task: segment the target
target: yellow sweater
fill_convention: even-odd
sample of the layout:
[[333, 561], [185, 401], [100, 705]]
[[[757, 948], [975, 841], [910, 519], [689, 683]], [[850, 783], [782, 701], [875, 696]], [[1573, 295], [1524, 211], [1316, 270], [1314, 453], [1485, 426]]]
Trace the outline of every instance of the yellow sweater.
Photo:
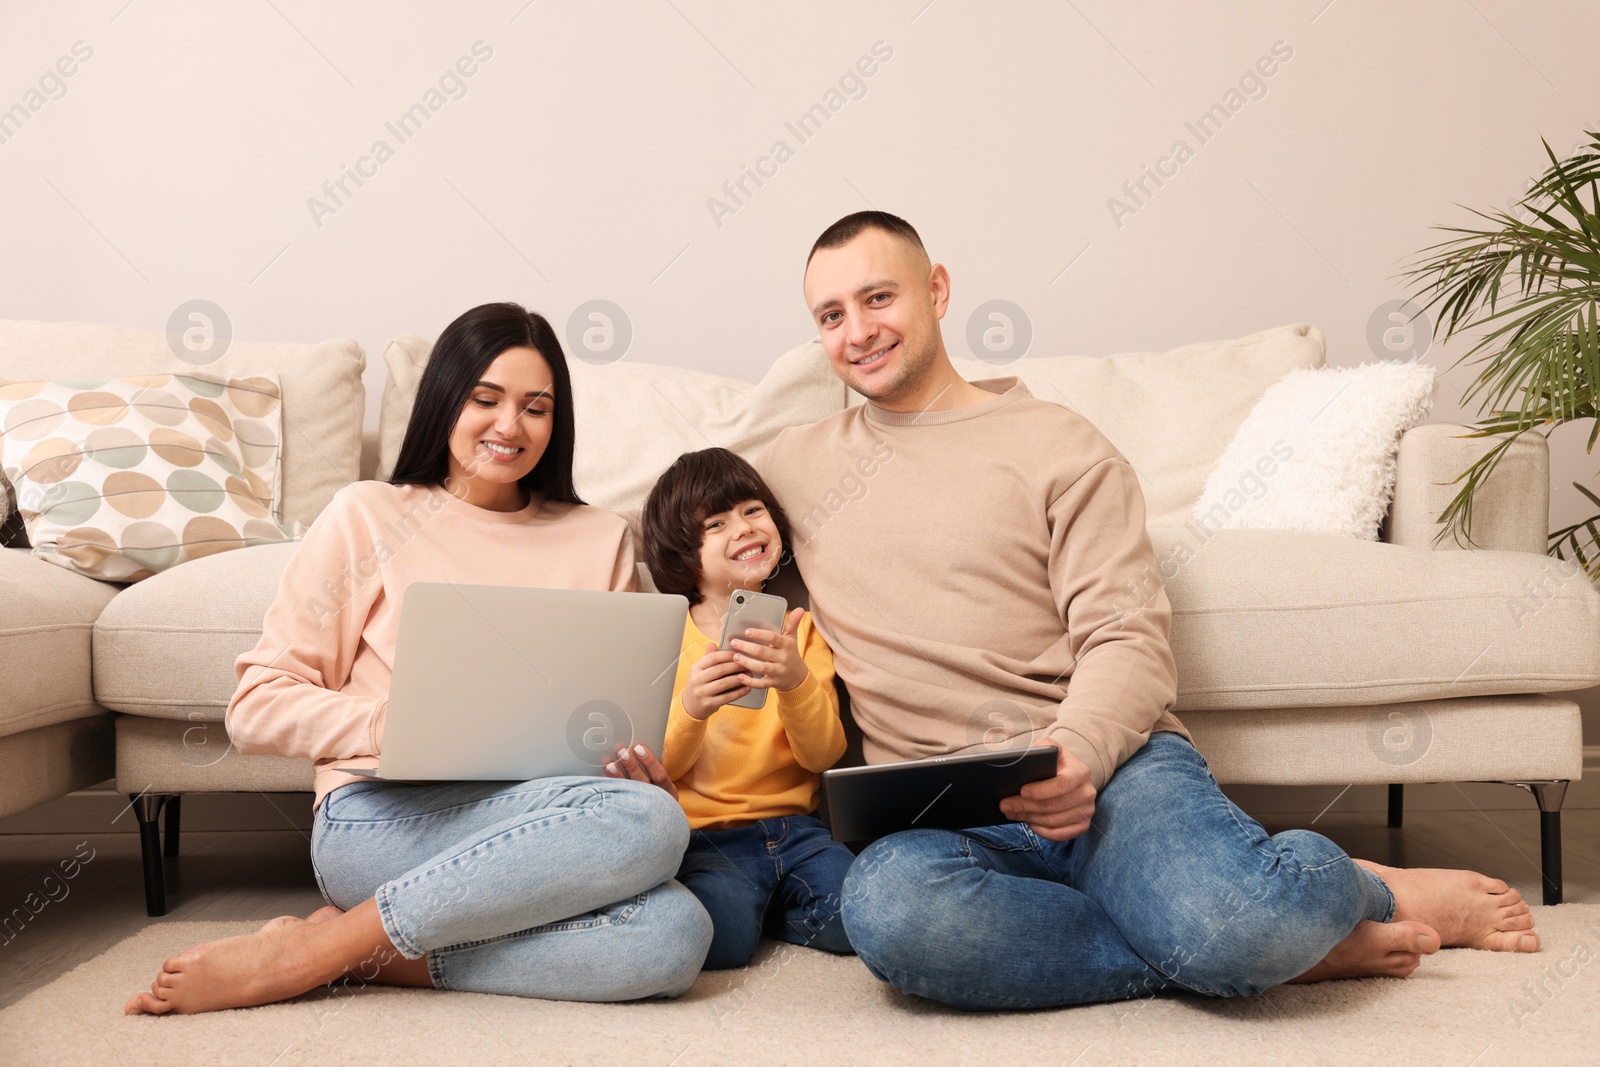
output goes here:
[[679, 789], [680, 801], [693, 829], [719, 829], [745, 825], [764, 818], [811, 813], [817, 805], [820, 774], [840, 758], [847, 746], [835, 690], [832, 653], [806, 613], [796, 632], [797, 646], [810, 671], [805, 681], [791, 691], [768, 690], [766, 703], [760, 710], [723, 706], [702, 722], [686, 713], [681, 699], [691, 668], [717, 640], [703, 634], [687, 617], [662, 759], [664, 767]]

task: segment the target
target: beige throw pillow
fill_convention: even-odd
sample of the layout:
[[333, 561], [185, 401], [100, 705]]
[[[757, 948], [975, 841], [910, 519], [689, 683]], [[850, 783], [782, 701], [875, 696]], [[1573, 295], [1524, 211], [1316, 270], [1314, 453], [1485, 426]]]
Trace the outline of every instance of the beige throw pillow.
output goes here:
[[236, 378], [198, 371], [82, 382], [0, 381], [0, 466], [13, 487], [35, 556], [94, 578], [118, 582], [137, 581], [189, 559], [247, 545], [288, 540], [293, 535], [278, 524], [281, 393], [274, 375]]

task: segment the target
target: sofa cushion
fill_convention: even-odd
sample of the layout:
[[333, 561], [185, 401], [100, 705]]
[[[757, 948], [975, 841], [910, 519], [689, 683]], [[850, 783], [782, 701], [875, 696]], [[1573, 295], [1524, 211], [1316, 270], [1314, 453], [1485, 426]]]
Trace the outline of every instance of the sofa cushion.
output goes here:
[[[338, 490], [358, 477], [365, 390], [360, 377], [366, 361], [359, 344], [348, 339], [314, 344], [233, 341], [220, 358], [203, 365], [210, 372], [235, 377], [271, 372], [279, 376], [282, 389], [282, 521], [309, 524]], [[87, 324], [0, 320], [0, 363], [6, 377], [54, 380], [99, 379], [130, 375], [193, 372], [196, 366], [175, 356], [164, 333]]]
[[266, 612], [277, 592], [280, 578], [298, 544], [294, 542], [256, 546], [194, 560], [126, 588], [100, 615], [94, 627], [94, 692], [101, 705], [112, 710], [149, 717], [219, 721], [236, 688], [234, 661], [257, 642]]
[[[1559, 561], [1541, 555], [1502, 551], [1438, 552], [1311, 532], [1225, 529], [1210, 534], [1193, 526], [1151, 530], [1159, 571], [1173, 607], [1172, 644], [1178, 668], [1177, 713], [1190, 709], [1261, 709], [1368, 704], [1579, 689], [1600, 683], [1600, 596], [1577, 568], [1565, 573]], [[1127, 591], [1133, 609], [1148, 599], [1147, 588]]]
[[958, 373], [970, 380], [1017, 375], [1035, 397], [1067, 405], [1089, 419], [1135, 467], [1144, 494], [1149, 526], [1180, 526], [1188, 520], [1208, 476], [1244, 419], [1268, 388], [1293, 369], [1323, 366], [1325, 347], [1320, 329], [1301, 324], [1268, 329], [1239, 339], [1199, 343], [1160, 353], [1125, 353], [1101, 357], [1079, 356], [1028, 357], [1002, 366], [965, 358], [952, 358]]
[[[626, 360], [599, 366], [568, 357], [576, 400], [575, 485], [588, 503], [616, 511], [641, 507], [657, 477], [682, 453], [721, 445], [751, 460], [785, 427], [813, 422], [845, 408], [845, 388], [831, 371], [819, 342], [811, 341], [781, 356], [758, 384], [678, 368]], [[387, 478], [399, 453], [421, 373], [433, 344], [422, 337], [404, 336], [393, 340], [384, 354], [390, 371], [381, 414], [379, 478]]]
[[104, 710], [96, 705], [90, 688], [91, 636], [96, 619], [117, 594], [117, 586], [92, 580], [35, 558], [26, 549], [0, 549], [0, 699], [0, 737], [64, 721], [101, 715]]
[[280, 389], [275, 374], [239, 379], [195, 370], [187, 374], [134, 376], [84, 382], [0, 381], [0, 464], [18, 491], [18, 502], [36, 556], [89, 577], [116, 582], [135, 582], [187, 560], [252, 543], [275, 542], [292, 538], [274, 521], [280, 480]]
[[1293, 370], [1266, 391], [1239, 429], [1207, 479], [1203, 493], [1192, 512], [1197, 522], [1211, 528], [1315, 530], [1375, 541], [1393, 494], [1400, 436], [1427, 417], [1435, 387], [1436, 368], [1430, 365], [1375, 362], [1356, 366]]

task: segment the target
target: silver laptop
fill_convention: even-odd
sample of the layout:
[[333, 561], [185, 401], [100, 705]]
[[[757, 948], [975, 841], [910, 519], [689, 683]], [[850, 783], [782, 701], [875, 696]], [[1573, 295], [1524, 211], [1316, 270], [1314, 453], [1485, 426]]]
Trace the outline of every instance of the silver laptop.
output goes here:
[[521, 781], [556, 775], [602, 775], [618, 744], [643, 743], [660, 757], [688, 606], [684, 596], [418, 582], [405, 589], [379, 768], [374, 778], [413, 781], [464, 780]]

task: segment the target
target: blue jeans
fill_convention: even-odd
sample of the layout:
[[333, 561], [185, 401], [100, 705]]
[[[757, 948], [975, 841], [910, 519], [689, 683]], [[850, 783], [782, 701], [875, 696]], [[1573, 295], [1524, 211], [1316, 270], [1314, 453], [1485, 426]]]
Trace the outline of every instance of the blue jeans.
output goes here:
[[688, 838], [688, 822], [674, 799], [654, 785], [605, 778], [555, 777], [521, 783], [471, 782], [425, 785], [378, 782], [346, 784], [325, 797], [314, 819], [312, 861], [325, 899], [344, 910], [375, 897], [385, 931], [402, 956], [426, 959], [437, 988], [566, 1000], [614, 1001], [677, 995], [693, 984], [711, 938], [711, 923], [696, 899], [672, 878]]
[[744, 966], [755, 953], [763, 929], [777, 940], [843, 954], [852, 951], [840, 914], [843, 880], [855, 857], [848, 849], [834, 840], [820, 821], [807, 815], [762, 819], [744, 827], [693, 832], [676, 878], [697, 897], [711, 917], [714, 931], [705, 969], [723, 969]]
[[1174, 989], [1215, 996], [1255, 995], [1306, 972], [1362, 920], [1390, 921], [1395, 903], [1388, 888], [1323, 836], [1297, 829], [1270, 836], [1222, 794], [1200, 754], [1179, 735], [1161, 731], [1118, 769], [1100, 793], [1090, 831], [1067, 843], [1048, 842], [1020, 823], [957, 831], [914, 830], [885, 837], [861, 853], [845, 881], [844, 920], [854, 947], [873, 974], [905, 991], [967, 1009], [1033, 1008], [1122, 1000]]

